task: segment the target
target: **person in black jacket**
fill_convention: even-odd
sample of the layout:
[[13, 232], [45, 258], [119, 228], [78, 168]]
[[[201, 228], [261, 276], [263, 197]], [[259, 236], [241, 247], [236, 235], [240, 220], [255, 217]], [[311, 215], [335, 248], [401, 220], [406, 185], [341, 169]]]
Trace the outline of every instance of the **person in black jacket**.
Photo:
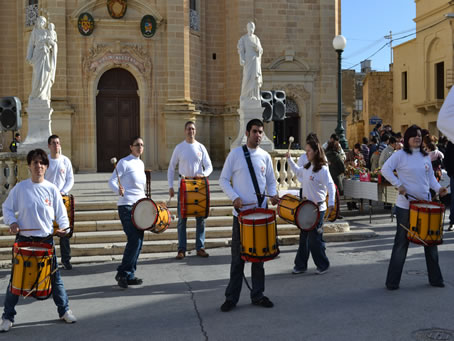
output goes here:
[[453, 195], [452, 196], [454, 189], [454, 144], [450, 141], [449, 141], [446, 148], [446, 151], [444, 160], [444, 164], [447, 172], [450, 179], [450, 188], [451, 194], [450, 207], [449, 224], [448, 231], [453, 231], [454, 229], [454, 201], [452, 197]]

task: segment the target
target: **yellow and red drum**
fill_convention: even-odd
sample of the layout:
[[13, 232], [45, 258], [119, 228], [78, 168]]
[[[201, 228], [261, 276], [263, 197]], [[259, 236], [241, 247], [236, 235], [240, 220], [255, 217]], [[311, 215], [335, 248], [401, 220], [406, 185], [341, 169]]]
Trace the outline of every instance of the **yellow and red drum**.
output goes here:
[[[63, 201], [64, 204], [67, 212], [69, 223], [69, 231], [66, 235], [65, 237], [67, 238], [71, 238], [73, 234], [74, 229], [75, 213], [75, 204], [73, 195], [69, 194], [70, 195], [62, 195]], [[53, 223], [54, 230], [58, 229], [59, 227], [58, 223], [54, 220]]]
[[253, 209], [247, 210], [241, 212], [238, 217], [240, 225], [241, 257], [243, 260], [251, 262], [265, 262], [273, 259], [280, 253], [279, 249], [277, 236], [276, 213], [272, 210], [260, 208]]
[[418, 244], [423, 244], [421, 240], [425, 242], [428, 245], [435, 245], [442, 244], [443, 240], [443, 217], [445, 208], [443, 204], [435, 202], [423, 201], [410, 201], [409, 226], [409, 232], [407, 232], [407, 239], [412, 242]]
[[38, 299], [47, 299], [52, 293], [51, 279], [53, 264], [53, 246], [45, 243], [31, 242], [16, 242], [13, 246], [13, 259], [11, 281], [10, 286], [10, 290], [14, 295], [32, 296]]
[[[333, 222], [338, 218], [340, 209], [340, 197], [338, 189], [336, 185], [335, 186], [335, 190], [336, 188], [335, 195], [335, 199], [334, 208], [329, 215], [328, 212], [329, 214], [328, 210], [325, 211], [324, 220], [326, 221]], [[328, 208], [329, 195], [327, 193], [326, 198], [326, 204]]]
[[182, 177], [180, 183], [179, 193], [180, 205], [180, 218], [195, 217], [200, 217], [207, 218], [210, 210], [210, 195], [208, 178], [204, 177], [196, 177], [192, 178], [186, 177]]
[[279, 201], [277, 209], [278, 214], [281, 218], [290, 223], [296, 225], [300, 229], [304, 231], [309, 231], [314, 229], [318, 224], [320, 220], [320, 213], [318, 205], [309, 200], [304, 200], [297, 196], [290, 194], [285, 194]]
[[131, 216], [132, 214], [132, 221], [135, 227], [139, 230], [145, 231], [146, 230], [150, 231], [154, 233], [161, 233], [165, 231], [170, 225], [171, 221], [171, 215], [170, 211], [164, 203], [155, 203], [152, 199], [146, 198], [142, 198], [136, 202], [133, 206]]

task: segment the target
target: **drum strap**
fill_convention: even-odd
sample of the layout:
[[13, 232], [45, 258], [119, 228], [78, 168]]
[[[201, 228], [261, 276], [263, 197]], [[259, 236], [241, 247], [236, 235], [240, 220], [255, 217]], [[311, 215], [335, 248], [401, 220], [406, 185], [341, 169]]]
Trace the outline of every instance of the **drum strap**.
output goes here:
[[252, 163], [250, 156], [249, 149], [248, 151], [247, 145], [243, 145], [243, 150], [245, 157], [249, 170], [257, 197], [259, 206], [260, 208], [264, 200], [264, 195], [261, 195], [256, 176]]

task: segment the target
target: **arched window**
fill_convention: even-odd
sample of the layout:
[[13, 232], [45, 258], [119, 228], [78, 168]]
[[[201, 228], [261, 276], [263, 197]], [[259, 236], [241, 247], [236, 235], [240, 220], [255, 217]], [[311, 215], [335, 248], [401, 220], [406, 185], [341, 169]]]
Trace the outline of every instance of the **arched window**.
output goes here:
[[292, 145], [292, 149], [301, 149], [300, 122], [300, 118], [298, 106], [294, 100], [290, 98], [286, 98], [286, 116], [285, 120], [281, 121], [274, 121], [274, 127], [273, 140], [276, 149], [284, 149], [288, 148], [288, 140], [290, 136], [294, 136], [294, 141]]

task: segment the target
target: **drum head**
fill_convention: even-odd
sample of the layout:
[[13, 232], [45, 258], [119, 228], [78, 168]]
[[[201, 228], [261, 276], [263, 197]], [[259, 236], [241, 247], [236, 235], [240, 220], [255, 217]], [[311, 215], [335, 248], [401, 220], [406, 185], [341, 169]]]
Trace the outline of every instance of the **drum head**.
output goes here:
[[154, 202], [150, 199], [141, 199], [134, 205], [132, 213], [132, 217], [133, 223], [137, 229], [142, 230], [147, 230], [153, 227], [157, 217], [157, 208]]
[[315, 227], [319, 220], [319, 211], [318, 206], [311, 202], [307, 200], [302, 203], [298, 208], [295, 216], [296, 224], [300, 229], [305, 230], [311, 230]]

